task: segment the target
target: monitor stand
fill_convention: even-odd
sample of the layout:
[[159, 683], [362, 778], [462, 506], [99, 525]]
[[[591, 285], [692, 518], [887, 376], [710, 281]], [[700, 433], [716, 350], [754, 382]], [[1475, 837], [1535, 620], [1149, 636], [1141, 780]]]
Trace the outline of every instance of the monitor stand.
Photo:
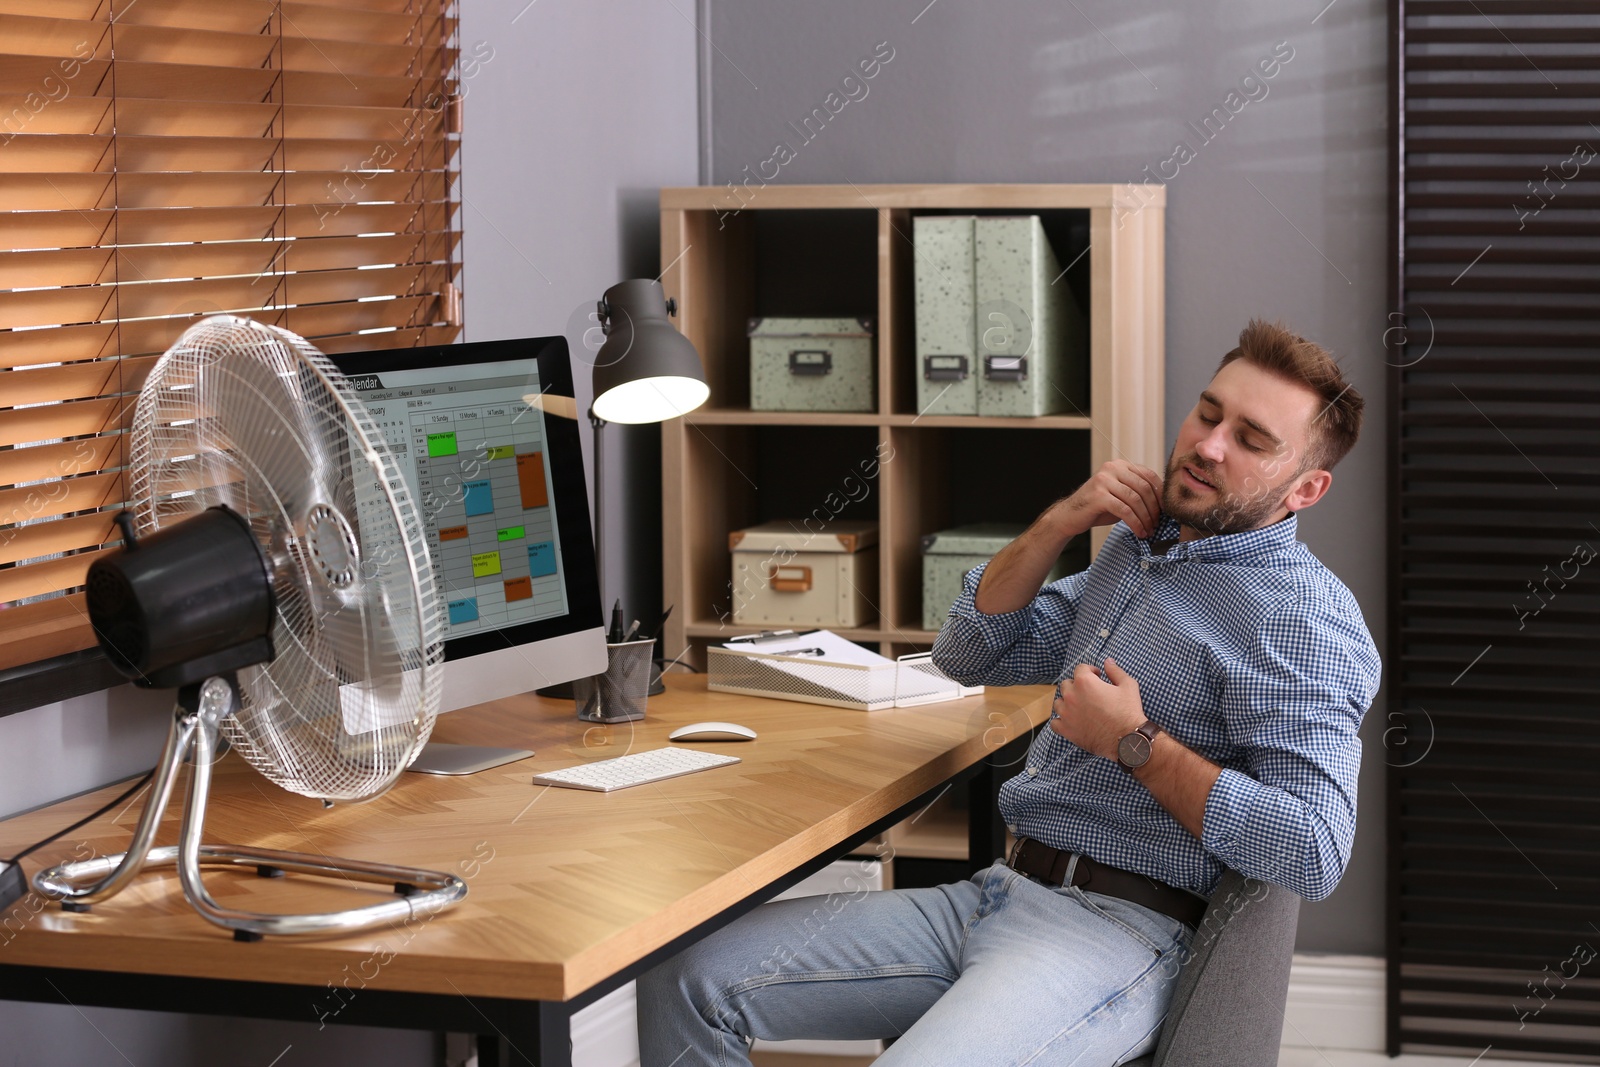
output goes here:
[[532, 750], [456, 744], [429, 741], [407, 770], [414, 772], [439, 775], [468, 775], [525, 759], [535, 755]]

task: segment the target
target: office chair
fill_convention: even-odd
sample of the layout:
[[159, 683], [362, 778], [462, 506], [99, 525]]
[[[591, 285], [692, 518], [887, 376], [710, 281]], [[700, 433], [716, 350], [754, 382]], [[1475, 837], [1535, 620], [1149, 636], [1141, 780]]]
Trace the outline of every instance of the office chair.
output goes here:
[[1301, 898], [1289, 891], [1230, 871], [1224, 874], [1190, 946], [1192, 954], [1182, 966], [1155, 1052], [1128, 1062], [1122, 1067], [1274, 1067], [1278, 1064], [1290, 972]]

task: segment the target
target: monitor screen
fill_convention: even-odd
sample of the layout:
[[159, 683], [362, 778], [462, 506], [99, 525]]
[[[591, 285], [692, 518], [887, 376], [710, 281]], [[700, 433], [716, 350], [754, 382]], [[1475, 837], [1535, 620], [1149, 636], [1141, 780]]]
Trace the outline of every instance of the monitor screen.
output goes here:
[[422, 518], [438, 592], [447, 609], [444, 711], [602, 671], [605, 665], [603, 625], [567, 344], [562, 336], [337, 354], [329, 356], [350, 380], [398, 460]]

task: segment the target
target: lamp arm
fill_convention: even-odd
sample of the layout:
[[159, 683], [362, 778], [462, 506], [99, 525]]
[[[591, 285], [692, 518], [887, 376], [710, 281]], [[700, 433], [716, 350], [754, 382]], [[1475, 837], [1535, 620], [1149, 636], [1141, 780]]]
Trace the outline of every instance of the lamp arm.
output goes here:
[[603, 566], [604, 555], [603, 526], [604, 499], [603, 490], [603, 428], [606, 424], [605, 420], [596, 414], [591, 403], [587, 413], [593, 436], [594, 478], [595, 493], [594, 502], [594, 551], [597, 575], [597, 583], [601, 589], [601, 599], [604, 604], [604, 587], [605, 574]]

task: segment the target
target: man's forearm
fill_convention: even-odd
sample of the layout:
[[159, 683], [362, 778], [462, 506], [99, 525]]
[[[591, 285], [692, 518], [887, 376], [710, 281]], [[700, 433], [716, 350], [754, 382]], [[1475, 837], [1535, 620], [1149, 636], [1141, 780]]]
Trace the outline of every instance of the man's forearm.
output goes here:
[[974, 595], [974, 608], [983, 615], [1001, 615], [1022, 609], [1034, 599], [1069, 540], [1097, 526], [1125, 521], [1138, 537], [1152, 537], [1160, 516], [1162, 480], [1155, 472], [1120, 459], [1107, 461], [1070, 496], [1055, 502], [1027, 530], [990, 562]]
[[1152, 747], [1150, 760], [1132, 772], [1164, 808], [1168, 811], [1198, 840], [1202, 839], [1204, 814], [1208, 798], [1221, 772], [1221, 768], [1185, 746], [1166, 732], [1158, 734]]
[[996, 555], [985, 570], [974, 598], [976, 609], [986, 615], [1004, 614], [1027, 606], [1037, 595], [1068, 542], [1081, 531], [1068, 527], [1061, 518], [1062, 507], [1059, 502], [1041, 515], [1025, 532]]

